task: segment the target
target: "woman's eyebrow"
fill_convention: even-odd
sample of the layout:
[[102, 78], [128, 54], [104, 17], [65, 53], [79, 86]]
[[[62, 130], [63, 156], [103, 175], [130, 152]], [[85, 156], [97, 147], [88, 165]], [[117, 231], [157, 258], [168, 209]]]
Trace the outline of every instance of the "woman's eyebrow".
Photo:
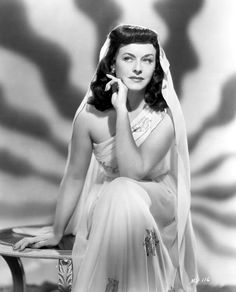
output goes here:
[[[132, 56], [133, 57], [137, 57], [133, 54], [128, 52], [125, 52], [121, 55], [127, 55], [125, 54]], [[154, 57], [154, 54], [150, 53], [151, 54], [145, 54], [143, 57], [142, 55], [142, 59], [144, 57], [150, 57], [148, 56]]]

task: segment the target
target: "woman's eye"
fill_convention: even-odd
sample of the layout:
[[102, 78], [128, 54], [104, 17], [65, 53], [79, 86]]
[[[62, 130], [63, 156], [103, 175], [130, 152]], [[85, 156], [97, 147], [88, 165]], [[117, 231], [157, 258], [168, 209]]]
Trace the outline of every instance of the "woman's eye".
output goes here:
[[128, 61], [132, 60], [132, 58], [128, 56], [123, 58], [124, 61]]
[[150, 64], [154, 61], [151, 59], [144, 59], [144, 62], [150, 63]]

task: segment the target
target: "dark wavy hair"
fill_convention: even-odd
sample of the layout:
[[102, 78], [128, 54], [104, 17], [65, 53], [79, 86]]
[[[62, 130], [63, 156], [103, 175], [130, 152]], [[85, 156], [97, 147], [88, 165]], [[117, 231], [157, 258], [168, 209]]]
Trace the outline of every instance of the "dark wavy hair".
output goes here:
[[164, 73], [161, 67], [159, 57], [159, 47], [156, 33], [149, 29], [137, 26], [129, 25], [122, 25], [113, 29], [109, 34], [110, 44], [108, 51], [104, 58], [100, 62], [97, 69], [96, 76], [96, 80], [92, 81], [90, 87], [93, 95], [89, 98], [88, 103], [94, 106], [98, 111], [104, 111], [113, 107], [111, 102], [112, 90], [105, 91], [105, 86], [110, 80], [105, 74], [111, 74], [111, 69], [114, 62], [115, 57], [118, 51], [121, 46], [126, 45], [133, 43], [146, 43], [151, 44], [155, 47], [156, 51], [156, 64], [152, 78], [147, 86], [144, 98], [145, 102], [153, 109], [157, 111], [163, 111], [167, 106], [166, 102], [162, 95], [162, 84]]

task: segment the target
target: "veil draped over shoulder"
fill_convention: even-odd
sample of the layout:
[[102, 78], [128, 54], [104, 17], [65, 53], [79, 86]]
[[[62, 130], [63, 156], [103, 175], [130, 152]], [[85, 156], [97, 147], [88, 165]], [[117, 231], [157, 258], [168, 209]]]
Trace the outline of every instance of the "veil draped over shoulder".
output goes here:
[[[162, 94], [170, 110], [173, 121], [175, 132], [175, 142], [171, 149], [173, 152], [171, 164], [171, 170], [175, 177], [177, 184], [177, 207], [175, 217], [177, 224], [177, 245], [176, 252], [178, 271], [183, 287], [184, 291], [189, 291], [189, 282], [196, 280], [197, 274], [195, 252], [195, 244], [190, 212], [190, 178], [189, 155], [187, 143], [187, 138], [184, 119], [180, 104], [178, 98], [174, 89], [168, 61], [163, 49], [160, 47], [160, 53], [159, 57], [161, 66], [164, 72], [164, 78], [162, 84]], [[93, 155], [92, 155], [83, 190], [80, 196], [79, 202], [69, 223], [66, 230], [66, 233], [73, 233], [82, 238], [86, 231], [86, 223], [82, 215], [85, 201], [85, 197], [89, 194], [90, 189], [93, 184], [99, 183], [99, 170], [98, 163]], [[99, 61], [106, 55], [110, 44], [109, 34], [100, 52]], [[77, 111], [73, 122], [86, 104], [91, 92], [90, 87]], [[96, 79], [96, 71], [95, 74], [92, 80]]]

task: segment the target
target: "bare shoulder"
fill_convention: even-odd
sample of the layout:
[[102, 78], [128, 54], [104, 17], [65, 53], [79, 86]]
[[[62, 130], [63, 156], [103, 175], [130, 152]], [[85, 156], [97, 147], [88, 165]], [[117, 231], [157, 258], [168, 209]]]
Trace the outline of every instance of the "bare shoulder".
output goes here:
[[100, 111], [98, 110], [92, 105], [87, 104], [83, 109], [80, 114], [80, 116], [79, 123], [86, 124], [87, 131], [89, 132], [91, 138], [94, 143], [100, 143], [100, 142], [109, 138], [115, 133], [115, 127], [116, 115], [115, 110], [112, 109], [104, 111]]
[[86, 126], [86, 122], [88, 119], [88, 115], [86, 110], [84, 106], [80, 111], [75, 114], [73, 125], [74, 128], [79, 129], [82, 125], [82, 123], [85, 127]]
[[73, 124], [73, 135], [76, 136], [81, 136], [87, 135], [85, 136], [90, 136], [91, 121], [91, 117], [93, 116], [90, 109], [89, 110], [86, 104], [80, 111], [76, 113]]

